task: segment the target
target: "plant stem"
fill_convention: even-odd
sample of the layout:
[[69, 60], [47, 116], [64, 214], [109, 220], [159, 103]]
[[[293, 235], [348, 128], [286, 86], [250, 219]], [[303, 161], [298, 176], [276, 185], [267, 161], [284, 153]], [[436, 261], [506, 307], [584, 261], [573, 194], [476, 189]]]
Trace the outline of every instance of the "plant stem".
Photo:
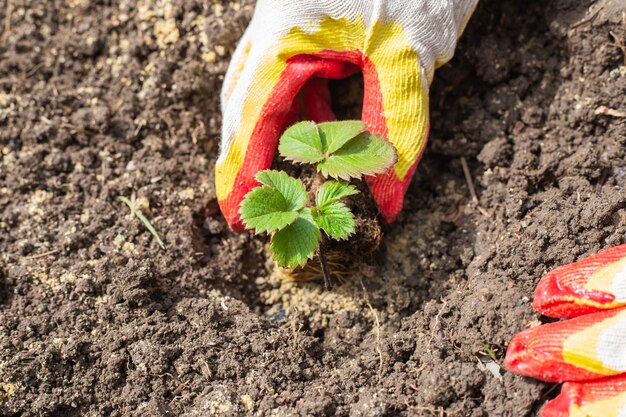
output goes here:
[[325, 290], [330, 291], [333, 286], [331, 278], [330, 271], [327, 261], [324, 249], [324, 239], [322, 236], [322, 241], [320, 242], [319, 251], [319, 258], [321, 266], [324, 279], [324, 284]]
[[[331, 290], [333, 286], [331, 276], [330, 269], [328, 265], [324, 249], [326, 240], [323, 235], [320, 240], [319, 251], [319, 258], [322, 270], [324, 281], [324, 286], [327, 291]], [[318, 172], [314, 180], [311, 190], [311, 195], [314, 196], [321, 185], [325, 182], [325, 178]], [[310, 197], [313, 198], [313, 202], [315, 197]]]
[[312, 204], [316, 203], [315, 202], [314, 196], [316, 195], [321, 185], [325, 182], [325, 178], [319, 173], [316, 173], [315, 178], [314, 176], [313, 182], [310, 189], [310, 197], [312, 200]]

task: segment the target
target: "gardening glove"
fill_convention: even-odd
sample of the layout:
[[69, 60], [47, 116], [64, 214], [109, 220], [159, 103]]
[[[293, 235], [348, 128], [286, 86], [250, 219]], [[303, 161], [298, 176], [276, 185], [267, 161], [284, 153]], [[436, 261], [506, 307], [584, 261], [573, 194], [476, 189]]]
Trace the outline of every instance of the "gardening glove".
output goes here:
[[362, 70], [364, 82], [364, 99], [362, 118], [370, 131], [386, 138], [397, 148], [398, 161], [387, 173], [366, 179], [384, 219], [391, 222], [401, 208], [404, 194], [425, 146], [429, 128], [428, 113], [428, 90], [435, 68], [451, 59], [458, 39], [478, 0], [259, 0], [252, 20], [236, 50], [225, 78], [221, 96], [223, 119], [221, 150], [216, 169], [216, 192], [221, 209], [232, 228], [243, 230], [238, 210], [243, 196], [258, 184], [254, 177], [257, 172], [270, 167], [276, 151], [278, 139], [285, 128], [299, 119], [306, 119], [318, 122], [334, 120], [326, 79], [340, 79]]
[[570, 319], [527, 329], [514, 337], [507, 350], [505, 364], [511, 371], [551, 382], [565, 382], [559, 396], [544, 407], [541, 416], [547, 417], [626, 417], [626, 245], [621, 245], [555, 270], [543, 277], [537, 287], [533, 305], [540, 313], [553, 317]]

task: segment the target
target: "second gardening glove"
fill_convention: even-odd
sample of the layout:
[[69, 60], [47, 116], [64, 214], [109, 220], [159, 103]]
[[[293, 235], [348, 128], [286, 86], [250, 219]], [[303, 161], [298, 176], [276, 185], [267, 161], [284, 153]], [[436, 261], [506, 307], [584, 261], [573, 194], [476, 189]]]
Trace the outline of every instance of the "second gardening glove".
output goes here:
[[551, 382], [565, 382], [559, 396], [544, 407], [541, 417], [626, 417], [626, 244], [599, 253], [575, 263], [558, 268], [542, 278], [536, 290], [533, 306], [547, 316], [572, 319], [530, 328], [520, 333], [511, 341], [504, 362], [511, 371]]
[[428, 90], [435, 68], [451, 59], [458, 39], [478, 0], [259, 0], [252, 20], [236, 50], [225, 78], [221, 98], [224, 119], [220, 154], [216, 169], [216, 192], [221, 209], [231, 227], [241, 231], [242, 226], [238, 210], [244, 195], [258, 184], [254, 174], [271, 166], [282, 130], [300, 118], [321, 122], [334, 119], [326, 79], [339, 79], [362, 70], [364, 82], [364, 98], [362, 118], [369, 130], [386, 138], [397, 148], [398, 162], [386, 173], [366, 180], [385, 221], [392, 221], [401, 209], [404, 195], [425, 146], [429, 129]]

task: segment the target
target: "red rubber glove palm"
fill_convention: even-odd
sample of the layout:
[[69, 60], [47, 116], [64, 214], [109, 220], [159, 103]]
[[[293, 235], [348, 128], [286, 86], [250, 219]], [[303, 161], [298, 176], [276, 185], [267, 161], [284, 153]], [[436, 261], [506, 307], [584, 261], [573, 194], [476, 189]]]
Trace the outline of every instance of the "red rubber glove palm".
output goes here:
[[621, 245], [555, 270], [543, 277], [536, 290], [533, 306], [541, 313], [553, 317], [571, 319], [528, 329], [515, 336], [508, 348], [504, 363], [511, 371], [551, 382], [565, 382], [559, 396], [542, 409], [542, 417], [626, 417], [626, 245]]
[[369, 130], [386, 138], [395, 146], [398, 153], [398, 162], [386, 173], [367, 180], [375, 200], [385, 220], [392, 221], [401, 208], [404, 194], [425, 146], [428, 132], [428, 90], [435, 67], [444, 63], [452, 57], [457, 40], [478, 0], [259, 0], [252, 20], [237, 48], [225, 78], [221, 99], [224, 118], [220, 156], [216, 168], [216, 192], [221, 209], [231, 228], [242, 230], [238, 209], [245, 194], [258, 184], [254, 177], [258, 171], [270, 167], [275, 154], [279, 137], [285, 128], [300, 118], [318, 122], [334, 120], [325, 79], [343, 78], [362, 70], [364, 81], [364, 100], [362, 118]]

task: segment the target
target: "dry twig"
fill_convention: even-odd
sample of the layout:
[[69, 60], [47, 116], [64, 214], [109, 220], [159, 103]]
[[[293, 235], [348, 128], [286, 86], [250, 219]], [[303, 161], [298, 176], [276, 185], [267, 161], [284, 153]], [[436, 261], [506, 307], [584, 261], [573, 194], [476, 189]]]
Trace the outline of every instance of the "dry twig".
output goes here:
[[618, 37], [613, 31], [609, 31], [609, 33], [614, 40], [616, 42], [612, 45], [614, 46], [620, 49], [621, 49], [623, 56], [624, 62], [624, 66], [626, 66], [626, 46], [623, 41], [623, 40]]
[[462, 167], [468, 188], [473, 202], [478, 203], [478, 199], [474, 184], [471, 175], [468, 164], [465, 158], [461, 156], [460, 161], [461, 161]]
[[465, 178], [470, 194], [472, 200], [476, 205], [476, 207], [481, 214], [488, 218], [492, 215], [480, 206], [476, 191], [472, 177], [469, 168], [468, 164], [465, 158], [461, 156], [460, 160]]
[[601, 10], [597, 10], [595, 13], [590, 16], [586, 18], [584, 18], [571, 26], [569, 30], [574, 29], [587, 23], [589, 23], [593, 21], [598, 15], [600, 11]]
[[626, 117], [626, 112], [614, 109], [609, 108], [605, 106], [600, 106], [594, 111], [594, 115], [605, 115], [615, 117], [622, 118]]

